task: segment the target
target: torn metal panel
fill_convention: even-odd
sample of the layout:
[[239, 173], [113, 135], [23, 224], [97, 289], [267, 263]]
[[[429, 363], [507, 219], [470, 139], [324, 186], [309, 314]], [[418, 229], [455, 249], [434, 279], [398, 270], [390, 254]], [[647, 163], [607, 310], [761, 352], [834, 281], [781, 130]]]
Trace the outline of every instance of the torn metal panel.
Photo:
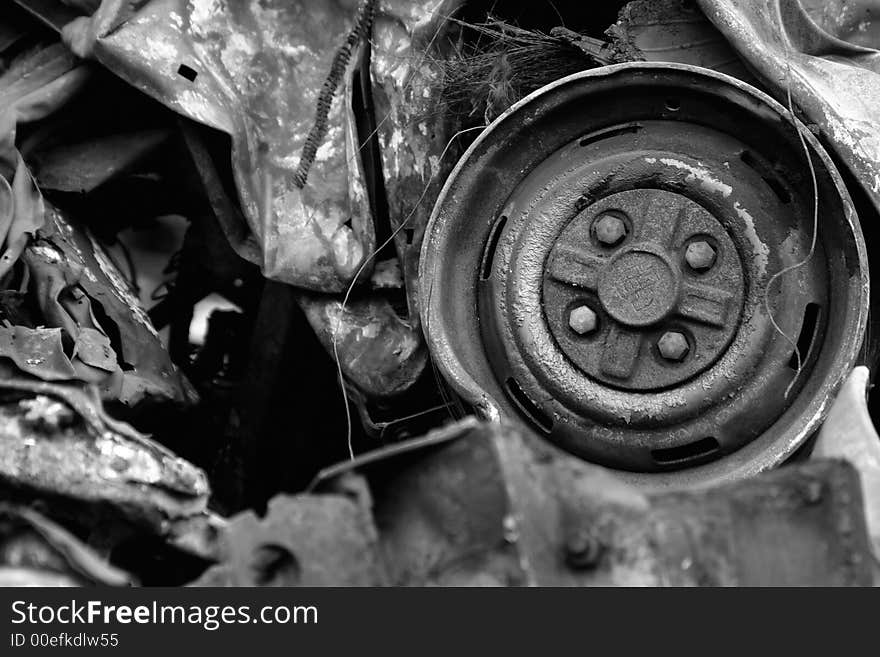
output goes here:
[[[376, 176], [365, 172], [365, 145], [374, 135], [358, 134], [353, 105], [354, 77], [365, 51], [350, 45], [362, 37], [355, 23], [374, 4], [372, 69], [375, 97], [375, 129], [382, 147], [381, 166], [389, 188], [391, 224], [396, 227], [406, 219], [413, 231], [401, 231], [398, 248], [407, 252], [405, 269], [414, 273], [418, 242], [432, 200], [454, 158], [439, 158], [451, 133], [440, 119], [423, 119], [436, 101], [438, 68], [431, 63], [445, 37], [447, 18], [462, 4], [462, 0], [434, 0], [428, 4], [402, 0], [339, 3], [329, 0], [318, 2], [231, 3], [224, 0], [152, 0], [133, 7], [128, 3], [104, 2], [92, 17], [74, 20], [64, 30], [65, 41], [80, 55], [94, 57], [125, 80], [185, 116], [232, 135], [232, 164], [239, 198], [249, 229], [262, 247], [257, 260], [268, 277], [318, 291], [343, 291], [376, 247], [368, 181]], [[341, 82], [325, 121], [317, 119], [316, 108], [328, 108], [327, 87]], [[315, 157], [305, 185], [300, 170], [310, 147]], [[233, 242], [243, 257], [256, 257], [244, 239]], [[349, 63], [340, 80], [331, 79], [340, 62]], [[242, 232], [238, 227], [224, 226], [230, 237]], [[315, 134], [324, 134], [319, 143], [312, 143]]]
[[[37, 239], [24, 250], [23, 259], [30, 272], [34, 294], [48, 325], [62, 328], [75, 345], [79, 360], [97, 370], [98, 377], [85, 377], [86, 381], [102, 384], [106, 397], [116, 398], [131, 406], [148, 398], [184, 403], [192, 401], [194, 394], [183, 376], [172, 363], [147, 315], [116, 268], [97, 241], [84, 229], [74, 225], [56, 208], [49, 206], [46, 211], [47, 223], [38, 233]], [[109, 357], [110, 335], [118, 335], [118, 354]], [[116, 376], [111, 382], [105, 375]]]
[[[184, 402], [192, 400], [188, 385], [177, 373], [148, 319], [117, 270], [96, 241], [45, 202], [20, 153], [15, 148], [16, 125], [47, 116], [82, 88], [90, 73], [62, 44], [55, 44], [19, 55], [0, 78], [0, 231], [6, 242], [0, 262], [0, 277], [9, 274], [21, 255], [25, 265], [19, 282], [6, 280], [31, 293], [42, 316], [31, 318], [51, 328], [37, 329], [32, 325], [5, 328], [3, 355], [16, 363], [20, 370], [45, 380], [73, 380], [99, 385], [105, 397], [133, 405], [147, 398]], [[153, 136], [149, 147], [153, 147], [157, 138]]]
[[[330, 104], [326, 139], [318, 150], [305, 187], [298, 187], [295, 174], [314, 119], [319, 97], [336, 50], [351, 29], [354, 12], [328, 0], [321, 2], [238, 3], [221, 0], [155, 0], [141, 4], [132, 12], [129, 3], [104, 2], [92, 18], [76, 20], [65, 29], [65, 38], [77, 54], [91, 55], [123, 79], [181, 114], [232, 135], [232, 165], [239, 198], [250, 229], [262, 245], [261, 266], [267, 276], [312, 289], [340, 291], [354, 274], [373, 245], [372, 224], [365, 193], [356, 183], [360, 177], [348, 92], [342, 93]], [[348, 85], [351, 68], [343, 76]]]
[[[377, 7], [370, 53], [352, 52], [344, 83], [331, 105], [325, 139], [316, 152], [306, 185], [300, 189], [297, 176], [333, 55], [353, 21], [357, 7], [325, 2], [321, 6], [285, 3], [266, 8], [256, 4], [229, 6], [222, 1], [190, 3], [154, 0], [135, 9], [106, 1], [92, 18], [73, 22], [65, 32], [68, 42], [79, 54], [91, 54], [121, 77], [187, 117], [232, 135], [232, 164], [239, 198], [229, 200], [218, 178], [203, 181], [227, 236], [242, 256], [259, 262], [266, 276], [318, 291], [342, 292], [375, 247], [373, 220], [389, 223], [381, 236], [399, 228], [395, 242], [408, 294], [409, 320], [398, 320], [386, 301], [370, 301], [391, 333], [382, 336], [369, 327], [359, 333], [360, 346], [377, 337], [365, 359], [363, 346], [355, 357], [370, 367], [391, 351], [391, 371], [384, 365], [368, 380], [352, 371], [354, 382], [372, 395], [387, 396], [400, 392], [422, 372], [425, 362], [414, 290], [421, 239], [433, 199], [454, 163], [454, 149], [447, 149], [453, 126], [435, 113], [442, 87], [437, 59], [447, 35], [447, 18], [462, 4], [461, 0], [441, 0], [430, 3], [384, 2]], [[362, 57], [368, 57], [370, 78], [360, 92], [369, 96], [374, 130], [360, 135], [353, 105], [355, 73]], [[375, 137], [381, 153], [371, 187], [364, 169], [368, 142]], [[185, 131], [192, 156], [203, 165], [208, 159], [197, 138]], [[370, 193], [388, 196], [382, 218], [372, 216]], [[322, 337], [333, 332], [327, 311], [320, 322], [315, 311], [309, 315]], [[233, 207], [240, 201], [243, 217]]]
[[705, 14], [725, 36], [775, 97], [785, 104], [790, 91], [793, 103], [805, 113], [809, 122], [814, 124], [866, 191], [875, 207], [880, 209], [880, 124], [876, 121], [880, 109], [880, 39], [877, 35], [877, 11], [880, 6], [875, 0], [844, 1], [827, 3], [808, 0], [698, 0]]
[[64, 517], [80, 526], [95, 526], [107, 515], [117, 521], [112, 532], [145, 531], [162, 536], [173, 534], [176, 523], [187, 522], [204, 515], [209, 491], [206, 476], [202, 471], [125, 425], [108, 418], [97, 399], [86, 391], [73, 386], [7, 378], [3, 384], [6, 394], [23, 393], [29, 397], [0, 405], [0, 482], [8, 496], [50, 500], [53, 515]]
[[[324, 128], [326, 136], [317, 147], [305, 187], [297, 173], [316, 119], [316, 107], [328, 104], [322, 92], [338, 50], [352, 30], [356, 8], [331, 2], [235, 3], [211, 0], [190, 3], [179, 0], [154, 0], [142, 5], [126, 20], [119, 3], [105, 2], [92, 18], [72, 22], [64, 34], [76, 52], [92, 55], [121, 77], [183, 115], [232, 135], [232, 161], [239, 198], [250, 229], [262, 245], [261, 265], [266, 276], [316, 290], [341, 292], [374, 247], [374, 237], [351, 106], [352, 63], [342, 74], [342, 88], [330, 105]], [[358, 62], [357, 51], [348, 52], [348, 62]]]
[[47, 381], [58, 380], [68, 380], [76, 378], [76, 372], [63, 350], [60, 329], [31, 329], [20, 326], [14, 326], [10, 328], [0, 328], [0, 356], [10, 359], [19, 370]]
[[299, 496], [279, 496], [270, 501], [266, 516], [261, 519], [251, 510], [230, 519], [218, 540], [221, 563], [208, 569], [193, 585], [198, 586], [377, 586], [385, 584], [386, 578], [378, 547], [376, 531], [365, 502], [341, 495], [303, 495]]
[[[347, 467], [365, 475], [391, 584], [403, 585], [564, 585], [571, 586], [644, 585], [681, 586], [756, 585], [871, 585], [875, 563], [868, 542], [857, 471], [842, 462], [824, 461], [789, 467], [743, 482], [702, 491], [648, 496], [615, 478], [610, 472], [575, 459], [507, 427], [467, 420], [420, 438], [416, 450], [397, 447], [380, 458], [361, 460]], [[324, 474], [316, 487], [331, 485], [341, 469]]]
[[[762, 475], [756, 479], [723, 486], [698, 494], [670, 494], [654, 499], [653, 529], [656, 541], [666, 546], [661, 562], [667, 585], [686, 584], [736, 586], [871, 586], [875, 584], [876, 560], [872, 553], [857, 470], [844, 461], [820, 460], [786, 467]], [[679, 559], [675, 547], [683, 543], [691, 546], [695, 556]]]

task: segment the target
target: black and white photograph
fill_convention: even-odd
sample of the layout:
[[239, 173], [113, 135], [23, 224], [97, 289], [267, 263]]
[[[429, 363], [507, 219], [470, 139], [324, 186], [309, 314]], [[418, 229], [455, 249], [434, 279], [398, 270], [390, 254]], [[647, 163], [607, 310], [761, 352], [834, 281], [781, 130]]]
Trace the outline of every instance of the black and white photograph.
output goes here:
[[[873, 587], [880, 583], [880, 394], [872, 391], [880, 362], [880, 238], [880, 0], [0, 0], [0, 576], [3, 655], [29, 648], [126, 649], [160, 639], [173, 625], [214, 641], [246, 631], [252, 649], [273, 632], [294, 644], [317, 624], [330, 635], [356, 634], [341, 606], [359, 606], [359, 622], [382, 614], [389, 635], [433, 601], [476, 622], [455, 600], [469, 600], [490, 615], [519, 596], [472, 589]], [[540, 634], [542, 608], [556, 593], [516, 602]], [[566, 606], [602, 604], [596, 595], [558, 591]], [[353, 588], [427, 590], [382, 598]]]

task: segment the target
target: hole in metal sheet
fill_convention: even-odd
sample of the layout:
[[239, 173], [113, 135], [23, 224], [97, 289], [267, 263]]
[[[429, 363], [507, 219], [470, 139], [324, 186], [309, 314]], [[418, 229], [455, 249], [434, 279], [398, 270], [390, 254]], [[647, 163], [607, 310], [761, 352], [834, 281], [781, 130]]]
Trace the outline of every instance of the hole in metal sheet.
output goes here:
[[630, 123], [620, 126], [616, 126], [598, 131], [590, 134], [582, 138], [579, 142], [580, 147], [585, 147], [598, 141], [626, 134], [633, 134], [639, 132], [642, 128], [641, 124], [634, 123]]
[[533, 424], [547, 434], [551, 433], [553, 425], [552, 421], [524, 392], [515, 378], [511, 377], [506, 380], [505, 385], [509, 395], [512, 400], [523, 414], [531, 420]]
[[[797, 342], [797, 350], [800, 354], [802, 364], [807, 362], [815, 340], [819, 323], [820, 308], [819, 304], [814, 303], [810, 303], [805, 306], [801, 330]], [[788, 363], [789, 369], [798, 370], [798, 361], [796, 352], [793, 351]]]
[[720, 447], [718, 441], [713, 437], [707, 437], [688, 444], [670, 448], [652, 450], [651, 455], [657, 464], [664, 465], [682, 465], [688, 462], [707, 457], [717, 451]]
[[500, 237], [507, 220], [507, 216], [501, 215], [492, 228], [484, 250], [483, 259], [481, 264], [480, 275], [482, 280], [488, 280], [491, 276], [494, 259]]

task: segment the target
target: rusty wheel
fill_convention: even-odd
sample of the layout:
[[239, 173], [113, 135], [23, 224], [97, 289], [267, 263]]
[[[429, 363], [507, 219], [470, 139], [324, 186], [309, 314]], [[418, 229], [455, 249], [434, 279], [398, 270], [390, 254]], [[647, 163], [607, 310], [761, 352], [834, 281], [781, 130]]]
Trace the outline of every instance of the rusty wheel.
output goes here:
[[550, 85], [522, 101], [486, 130], [462, 159], [437, 202], [423, 248], [421, 268], [422, 315], [433, 357], [456, 392], [486, 416], [525, 423], [532, 432], [581, 457], [619, 470], [628, 479], [654, 487], [700, 484], [745, 476], [783, 462], [817, 428], [828, 403], [857, 358], [867, 314], [867, 271], [864, 243], [849, 196], [825, 151], [806, 134], [819, 188], [819, 226], [812, 250], [814, 195], [803, 146], [783, 107], [762, 93], [727, 76], [682, 65], [628, 64], [585, 72]]

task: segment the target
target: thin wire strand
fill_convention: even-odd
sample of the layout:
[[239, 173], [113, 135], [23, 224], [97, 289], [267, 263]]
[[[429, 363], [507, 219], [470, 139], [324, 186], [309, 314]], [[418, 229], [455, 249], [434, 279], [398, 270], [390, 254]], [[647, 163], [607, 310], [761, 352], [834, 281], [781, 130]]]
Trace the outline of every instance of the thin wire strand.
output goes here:
[[[429, 179], [411, 211], [384, 242], [373, 250], [360, 266], [348, 287], [341, 306], [340, 317], [345, 313], [351, 295], [356, 285], [367, 266], [379, 252], [392, 242], [395, 238], [405, 227], [417, 211], [433, 183], [437, 173], [434, 173]], [[352, 443], [352, 421], [350, 407], [343, 370], [339, 357], [338, 346], [338, 323], [333, 332], [333, 352], [340, 387], [342, 392], [345, 409], [347, 433], [346, 441], [350, 458], [354, 460], [354, 455]], [[453, 143], [459, 136], [472, 131], [485, 129], [485, 124], [464, 129], [456, 133], [450, 138], [438, 159], [438, 164], [443, 161]]]
[[782, 269], [772, 276], [768, 282], [764, 298], [765, 310], [774, 329], [793, 347], [797, 363], [796, 374], [786, 388], [784, 396], [787, 399], [795, 383], [798, 379], [802, 371], [803, 364], [800, 350], [795, 340], [783, 331], [776, 321], [769, 305], [769, 297], [772, 286], [777, 280], [786, 274], [804, 266], [813, 258], [817, 242], [818, 222], [818, 210], [819, 206], [817, 177], [810, 152], [802, 132], [802, 128], [794, 112], [791, 91], [791, 67], [787, 52], [786, 67], [787, 71], [786, 82], [786, 89], [788, 109], [792, 122], [797, 132], [810, 172], [813, 189], [813, 223], [810, 249], [802, 260]]
[[553, 10], [557, 16], [559, 20], [562, 27], [566, 27], [564, 20], [562, 15], [555, 5], [552, 0], [547, 0], [547, 2]]

